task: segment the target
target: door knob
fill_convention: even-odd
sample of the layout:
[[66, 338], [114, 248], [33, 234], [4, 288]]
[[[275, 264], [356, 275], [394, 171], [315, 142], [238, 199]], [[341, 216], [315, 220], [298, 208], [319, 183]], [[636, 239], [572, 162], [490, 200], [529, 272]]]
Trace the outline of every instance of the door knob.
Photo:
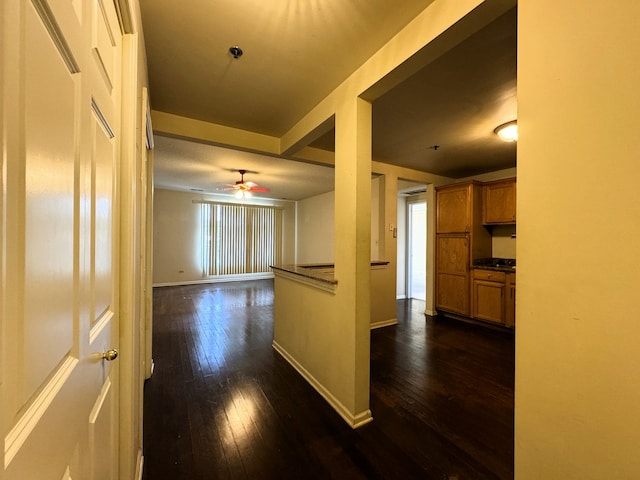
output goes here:
[[111, 349], [102, 354], [102, 358], [108, 361], [112, 361], [116, 359], [118, 356], [118, 351], [115, 349]]

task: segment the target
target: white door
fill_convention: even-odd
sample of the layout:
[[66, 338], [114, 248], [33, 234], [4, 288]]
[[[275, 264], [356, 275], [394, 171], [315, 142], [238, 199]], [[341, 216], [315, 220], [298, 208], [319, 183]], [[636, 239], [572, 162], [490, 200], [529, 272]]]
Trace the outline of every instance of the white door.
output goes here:
[[118, 346], [118, 300], [117, 183], [119, 166], [121, 35], [113, 0], [3, 0], [1, 4], [0, 49], [2, 160], [1, 260], [2, 264], [0, 387], [0, 424], [3, 442], [1, 480], [117, 479], [118, 360], [108, 362], [102, 355]]

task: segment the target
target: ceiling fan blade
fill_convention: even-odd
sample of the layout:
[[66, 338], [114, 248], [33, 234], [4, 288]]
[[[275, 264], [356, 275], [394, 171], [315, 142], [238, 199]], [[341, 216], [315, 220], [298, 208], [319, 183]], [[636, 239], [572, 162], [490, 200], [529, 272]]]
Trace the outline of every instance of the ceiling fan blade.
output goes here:
[[[271, 191], [267, 188], [260, 187], [255, 183], [251, 181], [244, 181], [244, 174], [248, 172], [245, 170], [237, 170], [241, 175], [241, 180], [235, 182], [235, 184], [227, 184], [227, 188], [223, 190], [234, 190], [237, 194], [244, 191], [247, 195], [250, 192], [267, 192]], [[257, 173], [256, 171], [252, 173]]]

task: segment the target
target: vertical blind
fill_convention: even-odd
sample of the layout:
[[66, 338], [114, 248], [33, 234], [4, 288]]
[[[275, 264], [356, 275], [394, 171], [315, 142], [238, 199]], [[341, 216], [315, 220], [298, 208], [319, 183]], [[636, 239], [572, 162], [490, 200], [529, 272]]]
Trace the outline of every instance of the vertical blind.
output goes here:
[[270, 265], [281, 263], [282, 253], [282, 210], [274, 207], [250, 206], [227, 204], [202, 204], [204, 268], [205, 275], [225, 275], [268, 272]]

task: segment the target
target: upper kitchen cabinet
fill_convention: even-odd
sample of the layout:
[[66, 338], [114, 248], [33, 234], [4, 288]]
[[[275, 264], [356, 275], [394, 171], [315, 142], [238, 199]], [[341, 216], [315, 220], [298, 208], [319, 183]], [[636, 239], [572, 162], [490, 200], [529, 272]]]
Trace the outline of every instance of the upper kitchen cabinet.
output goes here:
[[485, 183], [483, 187], [483, 216], [482, 223], [486, 225], [503, 224], [516, 224], [516, 178], [511, 179], [501, 180]]
[[443, 186], [437, 188], [437, 222], [436, 233], [469, 233], [475, 224], [481, 223], [477, 217], [477, 212], [480, 212], [482, 187], [480, 183], [472, 181]]

